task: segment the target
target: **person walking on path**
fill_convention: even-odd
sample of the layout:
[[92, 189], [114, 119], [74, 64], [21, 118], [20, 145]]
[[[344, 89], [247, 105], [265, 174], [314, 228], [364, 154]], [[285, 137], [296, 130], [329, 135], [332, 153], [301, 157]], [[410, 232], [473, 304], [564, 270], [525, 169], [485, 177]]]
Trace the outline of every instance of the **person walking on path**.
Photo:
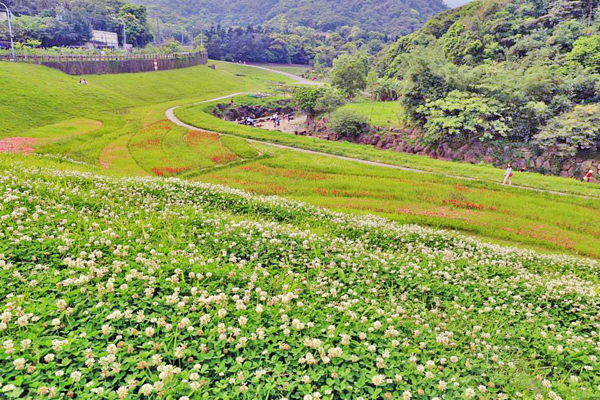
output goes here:
[[510, 163], [508, 163], [507, 166], [503, 183], [503, 185], [512, 185], [511, 180], [513, 173], [512, 167]]
[[583, 180], [583, 181], [587, 182], [591, 182], [591, 181], [593, 177], [593, 173], [594, 173], [592, 169], [591, 169], [584, 175]]

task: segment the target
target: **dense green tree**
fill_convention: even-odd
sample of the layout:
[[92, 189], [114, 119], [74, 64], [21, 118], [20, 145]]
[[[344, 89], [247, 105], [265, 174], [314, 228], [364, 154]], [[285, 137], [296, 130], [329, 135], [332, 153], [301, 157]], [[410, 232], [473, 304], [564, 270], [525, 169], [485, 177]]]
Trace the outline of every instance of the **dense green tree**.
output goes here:
[[202, 27], [206, 29], [215, 24], [220, 24], [225, 27], [266, 25], [283, 33], [291, 33], [297, 26], [306, 27], [322, 32], [333, 32], [337, 30], [343, 31], [341, 41], [349, 41], [367, 40], [365, 33], [372, 30], [392, 36], [407, 34], [416, 30], [428, 19], [447, 8], [442, 0], [344, 0], [313, 0], [309, 1], [281, 0], [136, 0], [140, 4], [148, 5], [151, 16], [161, 18], [165, 24], [178, 25], [186, 25], [190, 28]]
[[347, 54], [343, 54], [334, 60], [333, 67], [330, 73], [331, 81], [333, 86], [345, 92], [350, 97], [352, 97], [360, 91], [365, 89], [367, 84], [367, 77], [369, 69], [368, 59], [362, 54], [353, 55]]
[[[225, 29], [218, 24], [205, 31], [207, 47], [210, 58], [231, 61], [243, 61], [263, 63], [271, 62], [277, 63], [309, 64], [318, 58], [320, 65], [331, 66], [334, 58], [343, 53], [356, 53], [360, 50], [375, 53], [383, 45], [371, 47], [370, 44], [361, 39], [357, 43], [338, 35], [327, 36], [308, 28], [287, 28], [285, 33], [269, 27], [257, 26], [238, 27]], [[381, 38], [381, 34], [361, 31], [361, 36]]]
[[434, 143], [444, 140], [457, 140], [462, 143], [468, 143], [475, 139], [491, 139], [507, 135], [509, 128], [508, 122], [503, 115], [502, 104], [496, 100], [476, 94], [454, 90], [442, 99], [427, 102], [418, 108], [418, 112], [422, 113], [426, 119], [424, 126], [426, 134], [423, 138], [423, 142]]
[[443, 37], [444, 47], [444, 54], [447, 59], [455, 63], [460, 64], [468, 61], [476, 61], [483, 51], [484, 47], [483, 41], [481, 39], [476, 33], [470, 31], [466, 31], [464, 26], [460, 21], [455, 22]]
[[316, 107], [319, 111], [326, 112], [329, 114], [333, 111], [342, 106], [346, 102], [345, 93], [339, 90], [333, 89], [326, 89], [321, 95], [317, 101]]
[[298, 87], [294, 90], [293, 97], [293, 102], [297, 108], [303, 111], [307, 115], [306, 125], [310, 128], [313, 124], [315, 118], [319, 111], [319, 99], [325, 94], [325, 89], [320, 87], [312, 86], [306, 86], [302, 87]]
[[375, 71], [370, 71], [367, 81], [367, 90], [373, 100], [380, 101], [394, 101], [398, 100], [402, 87], [402, 82], [396, 78], [383, 77], [379, 77]]
[[[43, 47], [58, 46], [81, 46], [92, 38], [92, 29], [117, 32], [122, 42], [122, 30], [119, 18], [127, 23], [128, 42], [140, 47], [145, 45], [153, 39], [148, 26], [147, 11], [144, 6], [132, 5], [119, 0], [73, 0], [69, 1], [57, 0], [14, 0], [9, 3], [14, 15], [15, 38], [20, 42], [24, 43], [30, 40], [40, 41]], [[6, 40], [8, 35], [4, 24], [0, 24], [0, 40]]]
[[431, 20], [419, 31], [399, 39], [383, 52], [374, 69], [378, 74], [369, 80], [370, 87], [387, 79], [396, 79], [402, 83], [400, 99], [406, 121], [422, 129], [427, 140], [435, 142], [450, 139], [468, 141], [475, 137], [504, 138], [526, 142], [535, 139], [549, 149], [553, 141], [561, 145], [559, 149], [569, 148], [561, 154], [573, 153], [572, 149], [589, 148], [596, 131], [582, 132], [596, 122], [591, 106], [600, 103], [600, 35], [599, 2], [595, 0], [570, 1], [558, 0], [515, 0], [508, 2], [481, 1], [473, 2], [458, 9], [442, 13]]
[[579, 150], [598, 151], [600, 144], [600, 105], [596, 104], [590, 104], [588, 105], [577, 105], [570, 111], [557, 116], [548, 123], [535, 138], [541, 147], [551, 150], [562, 156], [575, 156]]
[[[147, 18], [147, 11], [145, 6], [137, 6], [129, 4], [123, 4], [119, 11], [118, 17], [125, 22], [126, 26], [127, 42], [137, 47], [143, 47], [153, 40], [153, 36], [148, 27]], [[121, 32], [119, 29], [117, 32]]]
[[600, 34], [595, 34], [595, 35], [580, 37], [574, 43], [571, 52], [567, 54], [567, 60], [577, 63], [587, 69], [594, 72], [600, 72]]

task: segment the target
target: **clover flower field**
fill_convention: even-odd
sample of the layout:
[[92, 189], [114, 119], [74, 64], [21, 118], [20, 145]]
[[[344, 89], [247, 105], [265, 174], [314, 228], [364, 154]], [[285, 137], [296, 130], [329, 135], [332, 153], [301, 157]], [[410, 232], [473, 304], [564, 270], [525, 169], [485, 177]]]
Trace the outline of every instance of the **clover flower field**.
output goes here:
[[35, 168], [14, 164], [0, 172], [0, 398], [171, 399], [597, 399], [600, 392], [600, 265], [594, 261], [490, 245], [445, 232], [399, 225], [383, 218], [338, 213], [275, 197], [262, 197], [223, 187], [171, 179], [143, 178], [115, 179], [89, 173]]

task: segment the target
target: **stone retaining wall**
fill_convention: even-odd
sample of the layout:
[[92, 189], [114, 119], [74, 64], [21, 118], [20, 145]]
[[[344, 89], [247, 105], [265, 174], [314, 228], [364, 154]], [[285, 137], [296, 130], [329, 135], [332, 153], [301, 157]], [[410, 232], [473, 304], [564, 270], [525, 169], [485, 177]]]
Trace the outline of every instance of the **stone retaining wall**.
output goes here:
[[591, 169], [595, 171], [594, 180], [598, 182], [600, 166], [600, 160], [578, 157], [560, 157], [550, 152], [545, 152], [531, 144], [521, 143], [511, 143], [503, 141], [492, 141], [485, 144], [477, 140], [459, 147], [447, 141], [436, 146], [426, 146], [419, 144], [420, 131], [399, 128], [385, 129], [376, 127], [370, 132], [354, 137], [347, 137], [331, 132], [327, 128], [328, 119], [324, 118], [317, 125], [314, 132], [300, 131], [295, 134], [314, 136], [327, 140], [344, 141], [374, 146], [375, 148], [422, 155], [439, 159], [466, 162], [474, 164], [480, 163], [489, 164], [502, 168], [510, 161], [515, 170], [527, 169], [529, 171], [552, 175], [581, 179], [586, 172]]

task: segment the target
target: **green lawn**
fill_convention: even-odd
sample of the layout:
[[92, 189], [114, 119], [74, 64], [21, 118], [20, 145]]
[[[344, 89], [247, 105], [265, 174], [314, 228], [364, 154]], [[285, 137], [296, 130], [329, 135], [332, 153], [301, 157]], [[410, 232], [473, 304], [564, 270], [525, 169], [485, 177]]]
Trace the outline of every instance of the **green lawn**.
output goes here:
[[78, 84], [79, 80], [77, 76], [70, 76], [56, 70], [31, 64], [1, 62], [0, 67], [0, 81], [2, 85], [0, 92], [0, 136], [24, 136], [29, 129], [51, 124], [79, 117], [87, 117], [105, 113], [116, 115], [127, 115], [132, 107], [186, 100], [205, 100], [236, 92], [274, 90], [276, 84], [294, 83], [290, 78], [251, 68], [227, 63], [215, 62], [216, 70], [201, 66], [175, 70], [129, 74], [97, 75], [86, 77], [90, 85], [84, 86]]
[[399, 120], [400, 106], [399, 102], [387, 102], [365, 101], [360, 102], [350, 103], [342, 107], [344, 109], [355, 111], [365, 116], [370, 124], [382, 127], [399, 127], [401, 124]]
[[[280, 85], [294, 83], [292, 79], [264, 71], [228, 63], [215, 62], [216, 69], [200, 66], [177, 70], [130, 74], [100, 75], [88, 77], [89, 86], [78, 85], [78, 77], [70, 76], [49, 68], [21, 63], [4, 63], [0, 64], [0, 79], [2, 86], [0, 93], [0, 137], [30, 137], [39, 139], [34, 146], [37, 152], [48, 154], [58, 154], [100, 166], [102, 154], [115, 143], [121, 143], [124, 138], [144, 129], [148, 125], [165, 118], [164, 110], [172, 106], [192, 103], [238, 92], [267, 92], [276, 93], [282, 90]], [[111, 163], [109, 165], [124, 167], [128, 162], [130, 167], [122, 171], [137, 170], [130, 159], [125, 162]]]

